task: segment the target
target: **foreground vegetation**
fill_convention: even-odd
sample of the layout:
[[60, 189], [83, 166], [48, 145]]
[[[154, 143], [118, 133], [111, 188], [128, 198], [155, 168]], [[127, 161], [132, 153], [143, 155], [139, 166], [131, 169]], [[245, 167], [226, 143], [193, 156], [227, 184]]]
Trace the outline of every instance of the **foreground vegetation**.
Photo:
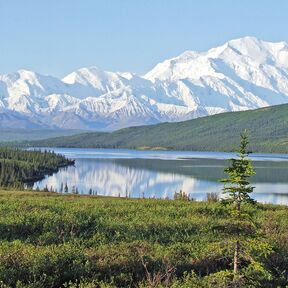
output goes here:
[[56, 154], [53, 152], [27, 151], [14, 148], [0, 147], [0, 187], [14, 187], [23, 188], [26, 183], [32, 183], [43, 178], [47, 174], [55, 172], [61, 167], [73, 164], [75, 161], [67, 159], [64, 156]]
[[45, 147], [51, 146], [64, 147], [97, 148], [120, 148], [143, 149], [165, 149], [180, 150], [203, 151], [234, 151], [238, 145], [239, 135], [244, 129], [249, 129], [251, 137], [250, 136], [249, 150], [255, 152], [288, 153], [288, 104], [284, 104], [250, 111], [225, 113], [177, 123], [167, 123], [122, 129], [111, 133], [89, 133], [77, 135], [37, 141], [29, 144]]
[[[37, 192], [0, 191], [0, 280], [3, 287], [92, 287], [227, 287], [231, 287], [233, 250], [233, 236], [229, 208], [217, 202], [200, 202], [145, 199], [107, 198]], [[257, 233], [262, 239], [262, 245], [269, 247], [269, 252], [262, 254], [258, 252], [259, 247], [251, 237], [249, 244], [251, 259], [239, 262], [239, 268], [243, 277], [238, 287], [285, 287], [288, 283], [288, 207], [256, 204], [258, 206], [246, 206], [246, 215], [254, 216]], [[254, 260], [262, 263], [262, 267], [255, 265]]]
[[[243, 131], [240, 136], [239, 157], [230, 160], [230, 166], [225, 169], [226, 178], [221, 180], [224, 184], [223, 192], [225, 197], [219, 202], [218, 194], [212, 193], [207, 196], [207, 202], [198, 203], [193, 201], [185, 191], [175, 192], [174, 200], [134, 200], [127, 198], [109, 198], [86, 196], [69, 195], [67, 184], [62, 194], [39, 192], [0, 191], [0, 288], [77, 287], [82, 288], [99, 287], [218, 287], [288, 287], [288, 207], [257, 204], [251, 197], [254, 187], [250, 185], [250, 177], [255, 174], [252, 162], [248, 157], [248, 131]], [[0, 185], [11, 188], [17, 186], [23, 188], [23, 184], [43, 176], [73, 162], [60, 155], [48, 152], [30, 151], [8, 148], [0, 148]]]

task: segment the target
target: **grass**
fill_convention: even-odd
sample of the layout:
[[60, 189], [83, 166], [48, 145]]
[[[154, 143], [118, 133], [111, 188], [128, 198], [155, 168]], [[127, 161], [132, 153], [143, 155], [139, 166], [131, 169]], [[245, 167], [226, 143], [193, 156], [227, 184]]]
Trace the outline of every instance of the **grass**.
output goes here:
[[[194, 202], [148, 199], [134, 199], [69, 195], [62, 195], [53, 193], [20, 191], [0, 191], [0, 283], [0, 287], [114, 287], [225, 287], [222, 273], [231, 269], [232, 250], [229, 245], [231, 238], [227, 230], [230, 222], [226, 208], [216, 202]], [[248, 212], [256, 218], [258, 231], [272, 248], [273, 252], [261, 260], [273, 277], [269, 280], [259, 280], [258, 284], [267, 287], [285, 287], [288, 283], [288, 206], [259, 205], [258, 209], [250, 207]], [[243, 268], [247, 263], [243, 263]]]

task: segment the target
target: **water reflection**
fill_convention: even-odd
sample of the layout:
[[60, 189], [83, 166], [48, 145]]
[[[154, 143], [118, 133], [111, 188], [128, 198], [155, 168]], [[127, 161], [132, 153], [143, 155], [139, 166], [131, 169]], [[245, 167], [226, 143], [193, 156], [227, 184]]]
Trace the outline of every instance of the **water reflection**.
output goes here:
[[[88, 150], [80, 149], [55, 149], [56, 151], [76, 159], [75, 165], [62, 169], [57, 173], [47, 177], [43, 180], [34, 184], [34, 189], [48, 187], [60, 192], [67, 183], [69, 193], [76, 189], [83, 194], [87, 194], [92, 191], [100, 195], [141, 197], [172, 198], [175, 192], [180, 190], [190, 193], [191, 197], [200, 200], [205, 199], [207, 192], [221, 192], [222, 184], [217, 181], [224, 177], [223, 170], [227, 165], [225, 158], [231, 158], [232, 154], [218, 153], [202, 153], [194, 154], [190, 152], [146, 152], [132, 151], [102, 150], [92, 149]], [[285, 156], [265, 155], [265, 159], [259, 155], [255, 158], [256, 176], [252, 177], [255, 188], [254, 198], [262, 202], [288, 204], [287, 174], [288, 170], [288, 162]], [[199, 158], [186, 159], [190, 157], [197, 157]]]

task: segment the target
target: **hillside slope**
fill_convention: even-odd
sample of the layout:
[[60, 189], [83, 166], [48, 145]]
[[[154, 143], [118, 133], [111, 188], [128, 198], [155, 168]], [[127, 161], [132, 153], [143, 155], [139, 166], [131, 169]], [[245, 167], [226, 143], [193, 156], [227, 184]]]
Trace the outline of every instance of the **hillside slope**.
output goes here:
[[0, 142], [22, 141], [29, 139], [30, 140], [37, 140], [63, 136], [69, 136], [81, 133], [88, 132], [84, 130], [65, 129], [67, 130], [57, 129], [35, 129], [23, 128], [19, 127], [16, 129], [2, 129], [0, 126]]
[[53, 138], [29, 143], [30, 145], [41, 146], [74, 147], [97, 148], [120, 148], [143, 149], [155, 149], [160, 148], [179, 150], [210, 151], [230, 151], [235, 149], [239, 141], [239, 134], [245, 129], [249, 129], [250, 133], [250, 149], [255, 152], [280, 152], [284, 153], [288, 152], [288, 104], [286, 104], [249, 111], [224, 113], [177, 123], [161, 123], [161, 124], [127, 128], [109, 133], [87, 133], [73, 136]]

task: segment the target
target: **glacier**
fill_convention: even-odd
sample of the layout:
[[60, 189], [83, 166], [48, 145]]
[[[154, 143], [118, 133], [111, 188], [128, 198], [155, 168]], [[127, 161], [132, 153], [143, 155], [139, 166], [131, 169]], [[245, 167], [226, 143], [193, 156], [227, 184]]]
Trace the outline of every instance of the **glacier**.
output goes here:
[[239, 111], [286, 103], [288, 103], [288, 44], [284, 42], [273, 43], [260, 40], [254, 37], [245, 37], [233, 40], [204, 52], [187, 51], [176, 57], [164, 61], [158, 64], [150, 71], [143, 76], [128, 72], [109, 72], [100, 70], [96, 67], [82, 68], [60, 79], [26, 70], [19, 70], [15, 73], [0, 75], [0, 128], [43, 128], [88, 129], [102, 131], [109, 131], [131, 126], [168, 122], [181, 121], [231, 111]]

